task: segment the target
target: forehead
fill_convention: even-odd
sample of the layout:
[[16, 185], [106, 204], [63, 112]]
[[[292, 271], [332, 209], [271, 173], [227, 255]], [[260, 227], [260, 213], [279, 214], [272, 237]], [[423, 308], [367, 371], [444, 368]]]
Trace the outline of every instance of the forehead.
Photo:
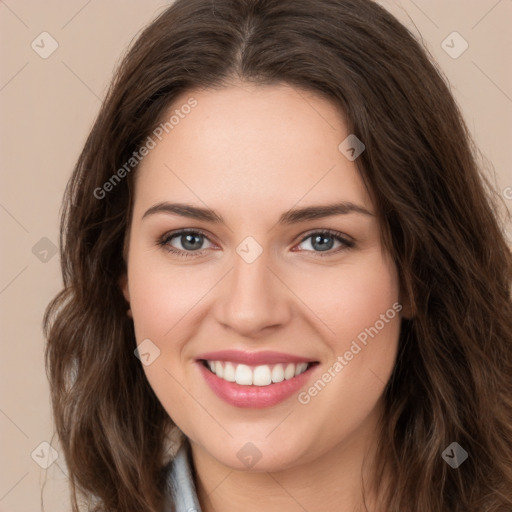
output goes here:
[[[202, 202], [212, 207], [221, 203], [251, 215], [264, 204], [267, 208], [277, 207], [281, 211], [299, 202], [303, 205], [343, 200], [357, 202], [371, 210], [371, 204], [354, 162], [348, 160], [337, 147], [348, 135], [342, 113], [333, 103], [312, 93], [283, 84], [275, 85], [235, 85], [218, 89], [189, 90], [178, 97], [162, 119], [164, 123], [173, 117], [173, 122], [157, 137], [152, 133], [155, 145], [144, 158], [137, 171], [135, 206], [146, 207], [159, 201], [170, 200]], [[193, 108], [183, 107], [192, 104]]]

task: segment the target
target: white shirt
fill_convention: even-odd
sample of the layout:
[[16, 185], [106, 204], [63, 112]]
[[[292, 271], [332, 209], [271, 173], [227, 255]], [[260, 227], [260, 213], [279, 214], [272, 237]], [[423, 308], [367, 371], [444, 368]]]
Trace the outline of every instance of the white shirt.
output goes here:
[[167, 499], [165, 512], [201, 512], [201, 511], [193, 478], [190, 455], [190, 444], [186, 439], [182, 444], [172, 461], [170, 463], [167, 480]]

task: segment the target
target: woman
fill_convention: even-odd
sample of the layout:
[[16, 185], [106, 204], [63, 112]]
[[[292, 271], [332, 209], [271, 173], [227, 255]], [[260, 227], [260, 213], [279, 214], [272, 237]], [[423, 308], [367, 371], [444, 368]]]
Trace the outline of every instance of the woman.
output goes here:
[[77, 164], [67, 190], [61, 228], [61, 254], [65, 288], [49, 306], [45, 319], [48, 368], [56, 426], [69, 470], [75, 511], [77, 490], [98, 510], [141, 511], [321, 510], [326, 511], [504, 511], [512, 508], [512, 403], [510, 392], [512, 368], [511, 257], [497, 219], [497, 207], [476, 166], [469, 134], [447, 86], [410, 33], [386, 11], [370, 0], [215, 0], [177, 0], [142, 33], [122, 63]]

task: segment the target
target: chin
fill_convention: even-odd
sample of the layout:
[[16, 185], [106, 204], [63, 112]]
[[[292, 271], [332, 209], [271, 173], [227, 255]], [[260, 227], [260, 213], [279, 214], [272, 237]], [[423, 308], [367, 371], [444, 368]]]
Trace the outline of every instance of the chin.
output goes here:
[[230, 440], [229, 444], [223, 443], [222, 446], [208, 447], [202, 447], [214, 458], [220, 463], [236, 471], [263, 472], [276, 472], [288, 469], [306, 462], [316, 457], [312, 454], [305, 453], [305, 446], [298, 438], [296, 442], [292, 441], [284, 444], [282, 439], [277, 437], [273, 440], [263, 438], [251, 441], [250, 435], [241, 439], [235, 438]]

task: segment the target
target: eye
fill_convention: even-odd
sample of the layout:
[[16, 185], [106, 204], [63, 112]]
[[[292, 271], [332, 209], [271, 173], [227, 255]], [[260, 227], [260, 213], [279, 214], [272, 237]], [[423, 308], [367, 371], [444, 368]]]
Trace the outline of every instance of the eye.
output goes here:
[[[353, 247], [355, 243], [346, 238], [343, 234], [335, 231], [327, 230], [323, 230], [321, 231], [313, 232], [304, 237], [299, 245], [305, 245], [302, 249], [311, 252], [320, 253], [319, 256], [323, 257], [325, 252], [325, 256], [331, 255]], [[337, 249], [331, 250], [337, 243], [338, 245]]]
[[208, 239], [206, 235], [199, 230], [191, 229], [185, 229], [165, 234], [157, 243], [169, 252], [173, 253], [180, 257], [186, 257], [195, 256], [203, 254], [204, 250], [211, 247], [203, 248], [204, 241]]
[[[158, 240], [157, 244], [163, 248], [168, 252], [172, 253], [179, 257], [191, 257], [203, 255], [205, 251], [213, 246], [206, 234], [200, 230], [194, 229], [183, 229], [181, 230], [168, 233]], [[298, 247], [303, 246], [301, 249], [307, 252], [312, 252], [321, 257], [329, 256], [350, 248], [354, 247], [354, 242], [348, 239], [341, 233], [329, 230], [320, 230], [322, 231], [311, 232], [303, 237]], [[206, 247], [202, 246], [206, 240], [211, 244]], [[332, 250], [337, 245], [337, 249]]]

